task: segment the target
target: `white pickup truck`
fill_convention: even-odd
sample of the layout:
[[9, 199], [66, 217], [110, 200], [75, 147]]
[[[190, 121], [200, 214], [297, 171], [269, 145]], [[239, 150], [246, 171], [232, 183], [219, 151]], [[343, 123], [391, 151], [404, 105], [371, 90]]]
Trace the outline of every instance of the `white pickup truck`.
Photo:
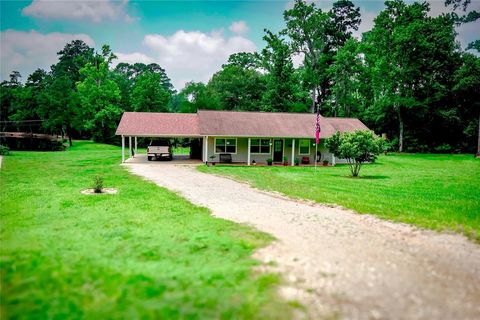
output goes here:
[[148, 161], [160, 159], [168, 160], [172, 160], [173, 156], [171, 148], [171, 146], [167, 145], [151, 145], [147, 147], [147, 153]]

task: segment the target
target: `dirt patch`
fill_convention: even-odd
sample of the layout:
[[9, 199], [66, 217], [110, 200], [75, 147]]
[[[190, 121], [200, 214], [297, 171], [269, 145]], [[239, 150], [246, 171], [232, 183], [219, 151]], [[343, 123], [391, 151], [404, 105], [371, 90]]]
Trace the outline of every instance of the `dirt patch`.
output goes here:
[[81, 191], [82, 194], [89, 195], [95, 195], [112, 194], [117, 194], [118, 192], [118, 190], [113, 188], [103, 188], [101, 193], [97, 193], [93, 190], [95, 189], [86, 189]]
[[195, 204], [209, 208], [215, 216], [250, 225], [279, 239], [271, 245], [256, 252], [255, 257], [265, 263], [260, 269], [282, 273], [286, 281], [280, 292], [288, 299], [297, 300], [306, 306], [306, 311], [297, 317], [315, 318], [334, 317], [349, 319], [480, 319], [480, 246], [460, 235], [441, 233], [415, 228], [405, 224], [393, 223], [370, 216], [357, 214], [349, 210], [289, 199], [280, 195], [254, 189], [246, 184], [222, 177], [202, 173], [188, 166], [137, 165], [128, 163], [127, 168], [136, 174], [179, 193]]

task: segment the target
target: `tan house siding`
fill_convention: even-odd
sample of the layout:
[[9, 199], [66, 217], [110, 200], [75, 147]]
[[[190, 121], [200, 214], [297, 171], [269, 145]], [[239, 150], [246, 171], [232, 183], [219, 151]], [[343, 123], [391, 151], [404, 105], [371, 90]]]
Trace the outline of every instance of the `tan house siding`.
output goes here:
[[[215, 138], [237, 139], [237, 150], [236, 154], [231, 154], [233, 162], [240, 163], [247, 163], [248, 155], [248, 138], [240, 137], [216, 137], [210, 136], [208, 139], [208, 149], [207, 156], [208, 162], [219, 162], [219, 154], [215, 153]], [[310, 153], [307, 155], [300, 155], [299, 150], [300, 152], [299, 140], [304, 140], [296, 137], [295, 144], [294, 159], [299, 157], [300, 161], [303, 156], [308, 156], [312, 165], [314, 163], [315, 155], [315, 140], [310, 138]], [[278, 139], [284, 140], [284, 156], [286, 156], [290, 165], [292, 162], [292, 138], [274, 138]], [[270, 154], [251, 154], [250, 161], [254, 161], [257, 163], [266, 163], [268, 158], [273, 158], [273, 145], [270, 146]], [[318, 150], [321, 154], [320, 162], [327, 159], [331, 164], [333, 156], [325, 147], [319, 147]], [[216, 155], [213, 160], [209, 157]], [[337, 164], [340, 159], [336, 159]], [[256, 139], [256, 137], [252, 137], [251, 139]], [[271, 142], [273, 143], [273, 138], [271, 138]]]

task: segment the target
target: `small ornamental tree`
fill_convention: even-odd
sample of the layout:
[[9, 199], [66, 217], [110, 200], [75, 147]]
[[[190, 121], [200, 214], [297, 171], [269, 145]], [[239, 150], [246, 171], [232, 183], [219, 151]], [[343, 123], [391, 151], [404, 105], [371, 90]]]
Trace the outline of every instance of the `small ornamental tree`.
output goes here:
[[326, 146], [334, 155], [340, 158], [346, 159], [350, 167], [351, 173], [353, 177], [357, 177], [363, 163], [369, 162], [373, 162], [376, 158], [383, 150], [384, 139], [378, 137], [371, 131], [366, 130], [364, 131], [359, 131], [340, 133], [338, 132], [334, 135], [326, 140]]

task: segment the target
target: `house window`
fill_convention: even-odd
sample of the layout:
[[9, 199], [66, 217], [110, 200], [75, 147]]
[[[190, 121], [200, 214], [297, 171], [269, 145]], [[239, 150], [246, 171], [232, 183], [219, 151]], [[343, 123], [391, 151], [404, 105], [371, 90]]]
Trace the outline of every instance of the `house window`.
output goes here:
[[250, 150], [251, 154], [270, 154], [271, 152], [271, 140], [269, 139], [251, 139]]
[[229, 153], [236, 154], [236, 147], [237, 141], [236, 139], [232, 139], [216, 138], [215, 141], [215, 153]]
[[309, 155], [310, 153], [310, 141], [307, 139], [300, 139], [299, 142], [299, 154], [304, 155]]

